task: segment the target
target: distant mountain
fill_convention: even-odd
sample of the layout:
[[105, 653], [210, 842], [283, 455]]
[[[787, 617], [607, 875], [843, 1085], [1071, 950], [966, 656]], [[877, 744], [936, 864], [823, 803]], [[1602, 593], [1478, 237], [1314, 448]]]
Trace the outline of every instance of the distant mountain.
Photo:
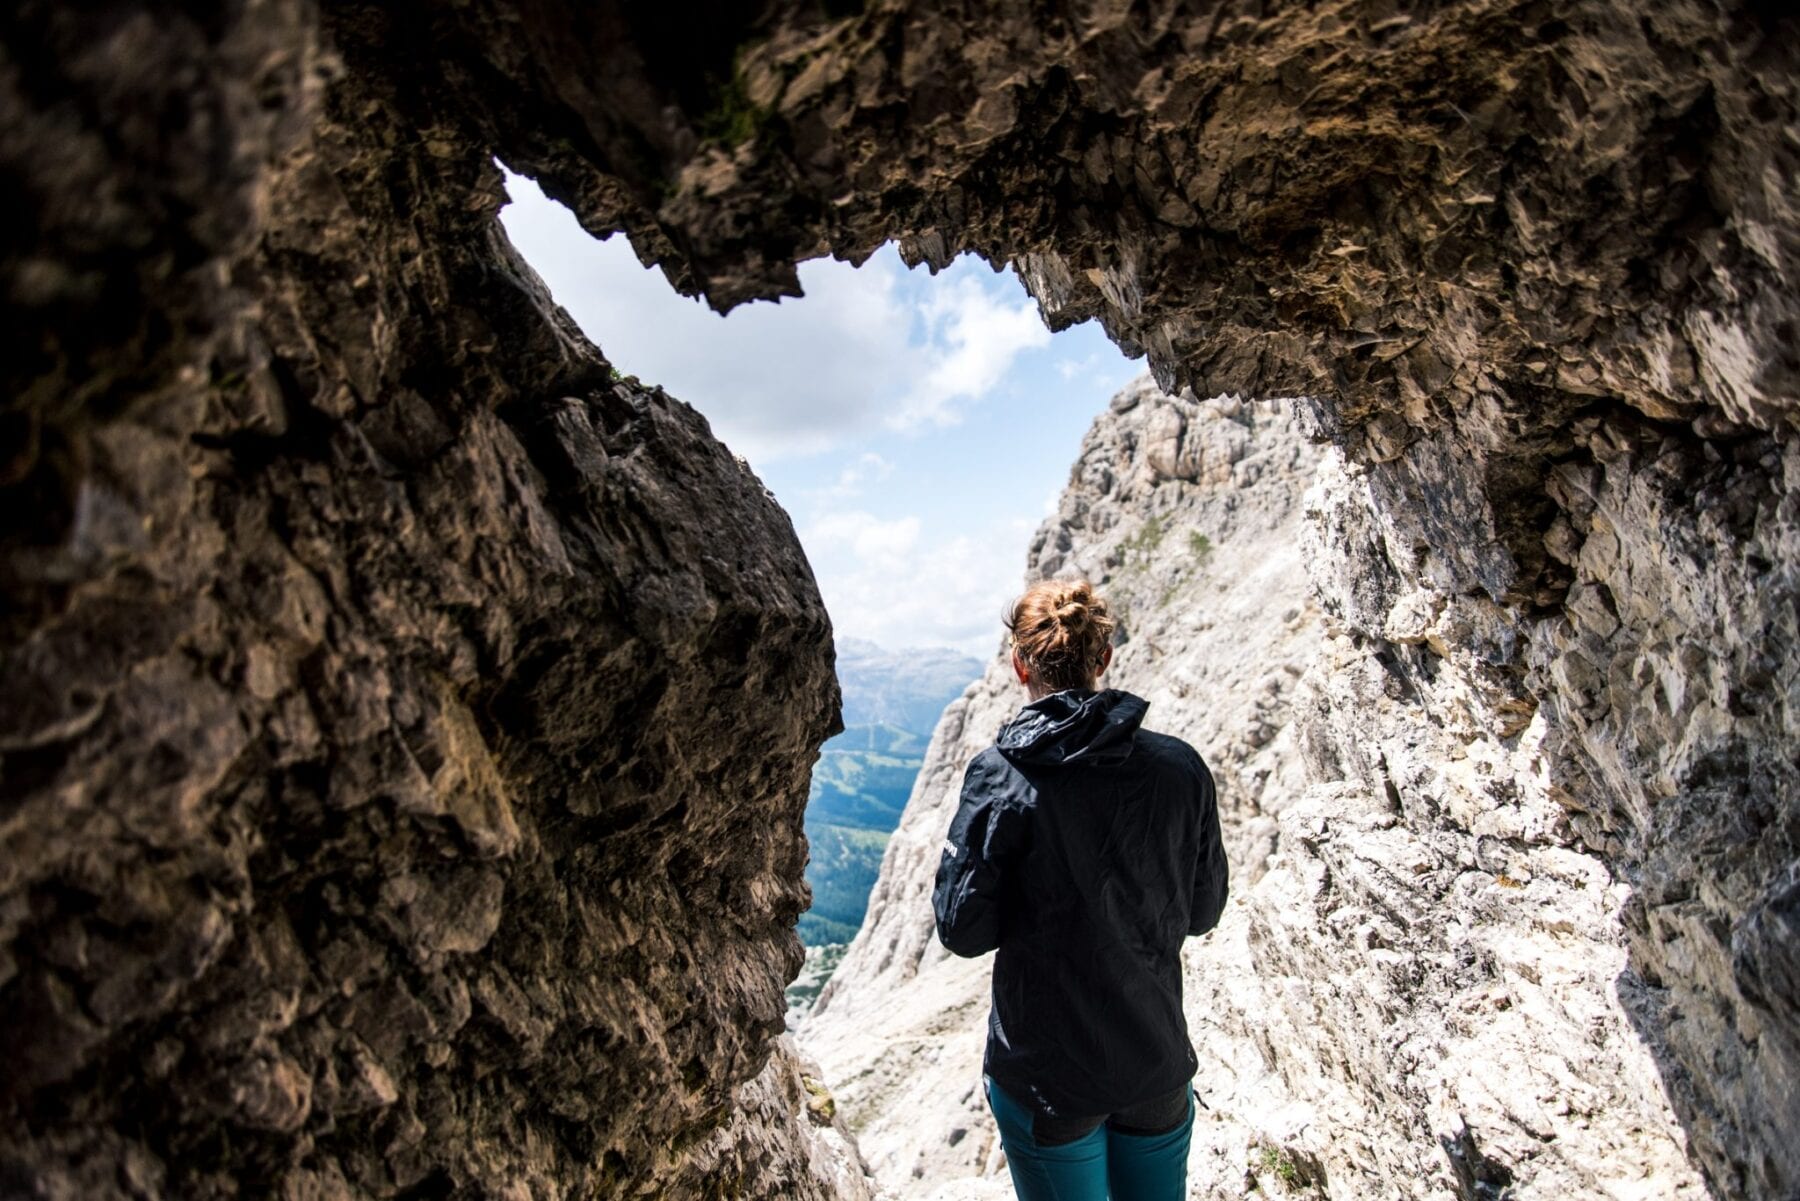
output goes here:
[[813, 891], [813, 905], [799, 920], [798, 931], [805, 945], [816, 946], [849, 943], [860, 927], [880, 866], [890, 832], [828, 824], [815, 825], [809, 821], [807, 828], [811, 854], [806, 874]]
[[981, 674], [982, 663], [971, 657], [940, 649], [890, 651], [867, 641], [844, 639], [838, 643], [838, 674], [844, 697], [845, 731], [824, 744], [814, 771], [805, 822], [812, 854], [806, 873], [814, 898], [812, 908], [800, 918], [799, 933], [808, 947], [847, 943], [860, 926], [887, 842], [910, 795], [932, 732], [944, 708]]
[[910, 649], [890, 651], [874, 643], [854, 638], [842, 638], [837, 641], [837, 672], [843, 696], [843, 720], [846, 727], [889, 725], [925, 736], [927, 742], [944, 707], [984, 671], [984, 661], [944, 648]]
[[866, 725], [850, 728], [822, 745], [820, 760], [814, 767], [807, 816], [808, 824], [831, 824], [888, 834], [897, 824], [928, 746], [929, 736], [886, 725]]

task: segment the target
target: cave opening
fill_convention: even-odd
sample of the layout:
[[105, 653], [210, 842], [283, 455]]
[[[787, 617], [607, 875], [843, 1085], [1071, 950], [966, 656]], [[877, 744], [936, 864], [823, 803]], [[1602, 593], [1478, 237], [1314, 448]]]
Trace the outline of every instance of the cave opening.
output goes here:
[[[742, 456], [791, 517], [833, 622], [846, 729], [826, 742], [814, 770], [806, 821], [812, 906], [799, 920], [808, 963], [789, 991], [791, 1027], [818, 992], [862, 921], [882, 859], [943, 710], [980, 676], [1000, 637], [999, 615], [1023, 582], [1031, 537], [1054, 512], [1097, 413], [1143, 373], [1090, 321], [1051, 331], [1013, 271], [994, 271], [969, 254], [934, 270], [907, 267], [891, 242], [858, 265], [822, 259], [798, 267], [803, 296], [744, 305], [723, 316], [676, 292], [658, 270], [640, 265], [624, 234], [597, 240], [531, 180], [509, 174], [501, 221], [513, 243], [622, 378], [640, 379], [699, 409], [726, 447]], [[1218, 535], [1183, 530], [1170, 542]]]
[[[1234, 797], [1296, 797], [1241, 816], [1242, 904], [1190, 978], [1226, 1176], [1328, 1180], [1334, 1194], [1791, 1196], [1800, 1175], [1792, 1118], [1800, 1070], [1799, 479], [1794, 323], [1800, 166], [1793, 19], [1764, 3], [1600, 3], [1080, 5], [751, 4], [696, 32], [673, 6], [328, 1], [181, 11], [174, 5], [20, 6], [4, 24], [5, 179], [20, 216], [0, 237], [6, 311], [1, 745], [0, 1002], [13, 1033], [0, 1074], [0, 1180], [44, 1196], [718, 1195], [866, 1196], [843, 1120], [877, 1100], [905, 1123], [858, 1123], [879, 1174], [918, 1182], [996, 1171], [960, 1023], [980, 1022], [979, 982], [936, 953], [914, 906], [889, 906], [808, 1021], [821, 1079], [782, 1044], [781, 984], [796, 971], [807, 770], [835, 721], [827, 617], [788, 518], [694, 413], [593, 353], [494, 232], [505, 158], [601, 228], [629, 228], [682, 289], [724, 305], [795, 293], [795, 263], [828, 252], [861, 259], [897, 235], [907, 261], [1011, 260], [1055, 326], [1097, 317], [1175, 392], [1305, 396], [1302, 430], [1273, 410], [1119, 393], [1027, 562], [1103, 576], [1138, 609], [1114, 665], [1235, 750]], [[986, 675], [946, 721], [938, 796], [1008, 694]], [[929, 805], [888, 844], [899, 897], [927, 875], [938, 819]], [[1273, 663], [1236, 630], [1254, 613], [1293, 642]]]
[[[789, 510], [834, 624], [846, 729], [825, 742], [813, 771], [806, 816], [812, 908], [798, 918], [807, 961], [789, 990], [788, 1030], [879, 1148], [898, 1123], [908, 1146], [950, 1128], [931, 1180], [963, 1168], [975, 1174], [995, 1144], [972, 1096], [912, 1114], [855, 1083], [895, 1070], [870, 1051], [896, 1044], [935, 1048], [913, 1074], [950, 1092], [982, 1040], [967, 1024], [979, 980], [932, 946], [919, 875], [947, 825], [963, 766], [1024, 699], [995, 651], [1001, 607], [1025, 579], [1069, 573], [1094, 580], [1119, 620], [1110, 682], [1150, 701], [1150, 725], [1201, 745], [1219, 784], [1234, 875], [1246, 890], [1262, 879], [1278, 846], [1281, 815], [1306, 793], [1305, 749], [1293, 713], [1318, 686], [1303, 681], [1320, 652], [1325, 618], [1308, 579], [1307, 493], [1326, 461], [1297, 401], [1168, 395], [1089, 321], [1051, 333], [1026, 289], [967, 255], [909, 273], [891, 242], [859, 266], [823, 260], [798, 265], [803, 297], [739, 307], [723, 318], [677, 292], [618, 235], [599, 242], [531, 181], [511, 175], [502, 220], [512, 241], [620, 375], [693, 404]], [[1240, 1159], [1241, 1124], [1213, 1150]], [[878, 878], [906, 899], [868, 902]], [[1289, 1138], [1280, 1151], [1290, 1161], [1317, 1154]], [[882, 1175], [900, 1172], [890, 1152], [875, 1165]], [[880, 999], [899, 996], [911, 1003], [883, 1011]], [[908, 964], [907, 988], [886, 969]]]
[[1001, 605], [1017, 590], [1023, 548], [1054, 504], [1095, 415], [1122, 386], [1143, 373], [1092, 320], [1051, 332], [1013, 271], [991, 269], [970, 253], [932, 271], [906, 266], [892, 241], [856, 265], [824, 257], [799, 265], [803, 296], [744, 304], [723, 316], [672, 289], [659, 269], [640, 265], [624, 233], [596, 240], [530, 180], [511, 175], [501, 220], [512, 241], [618, 373], [657, 387], [698, 410], [727, 448], [744, 459], [792, 519], [840, 635], [895, 648], [937, 646], [984, 657], [994, 646]]

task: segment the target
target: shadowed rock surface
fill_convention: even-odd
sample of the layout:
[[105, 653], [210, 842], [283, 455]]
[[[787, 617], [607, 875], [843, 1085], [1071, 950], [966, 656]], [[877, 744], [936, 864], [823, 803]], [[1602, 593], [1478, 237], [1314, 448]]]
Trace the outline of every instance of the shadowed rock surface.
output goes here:
[[[824, 1189], [777, 1130], [731, 1165], [695, 1157], [768, 1055], [796, 946], [805, 768], [834, 721], [827, 624], [785, 517], [685, 407], [620, 383], [552, 308], [496, 230], [497, 155], [720, 307], [794, 290], [796, 258], [865, 255], [887, 237], [934, 265], [965, 249], [1018, 264], [1052, 325], [1097, 315], [1171, 387], [1304, 396], [1355, 485], [1334, 549], [1357, 563], [1324, 598], [1343, 636], [1341, 685], [1320, 691], [1321, 729], [1349, 729], [1368, 688], [1397, 693], [1389, 733], [1462, 720], [1432, 682], [1447, 674], [1500, 745], [1538, 724], [1550, 795], [1582, 846], [1629, 888], [1624, 996], [1702, 1170], [1720, 1196], [1786, 1196], [1799, 1187], [1800, 1010], [1797, 554], [1795, 29], [1776, 7], [1743, 3], [1386, 3], [1002, 6], [265, 3], [14, 6], [0, 20], [0, 153], [13, 220], [0, 235], [6, 383], [0, 453], [5, 878], [0, 879], [0, 1004], [7, 1017], [5, 1187], [49, 1195], [669, 1192]], [[1315, 768], [1400, 808], [1431, 794], [1363, 740], [1320, 740]], [[1458, 1138], [1469, 1196], [1500, 1175]], [[1501, 780], [1470, 803], [1505, 808]]]
[[[782, 986], [799, 966], [803, 811], [814, 748], [837, 727], [829, 625], [786, 516], [694, 412], [658, 391], [618, 382], [507, 244], [494, 217], [505, 196], [487, 144], [431, 115], [341, 36], [343, 63], [304, 58], [314, 31], [273, 25], [259, 5], [213, 29], [167, 12], [122, 18], [110, 41], [67, 12], [17, 13], [11, 52], [69, 27], [57, 76], [8, 74], [42, 114], [8, 136], [43, 135], [30, 168], [44, 222], [105, 260], [88, 274], [52, 237], [6, 259], [16, 312], [23, 288], [61, 289], [41, 331], [48, 372], [11, 396], [33, 439], [15, 439], [8, 536], [1, 987], [7, 1027], [0, 1193], [46, 1197], [836, 1195], [795, 1153], [813, 1127], [760, 1119], [713, 1134], [727, 1115], [775, 1110], [795, 1069], [783, 1050], [760, 1093], [739, 1095], [783, 1027]], [[129, 298], [120, 262], [159, 276]], [[303, 131], [276, 145], [281, 115]], [[328, 87], [297, 86], [330, 65]]]

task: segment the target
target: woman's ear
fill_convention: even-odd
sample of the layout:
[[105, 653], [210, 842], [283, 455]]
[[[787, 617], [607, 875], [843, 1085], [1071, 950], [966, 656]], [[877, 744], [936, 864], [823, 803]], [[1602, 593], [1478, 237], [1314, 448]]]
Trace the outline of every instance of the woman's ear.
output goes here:
[[1028, 668], [1016, 650], [1011, 653], [1011, 661], [1013, 669], [1020, 684], [1029, 686], [1030, 682], [1030, 676]]
[[1110, 663], [1112, 656], [1112, 647], [1109, 645], [1103, 649], [1095, 675], [1097, 677], [1105, 672]]

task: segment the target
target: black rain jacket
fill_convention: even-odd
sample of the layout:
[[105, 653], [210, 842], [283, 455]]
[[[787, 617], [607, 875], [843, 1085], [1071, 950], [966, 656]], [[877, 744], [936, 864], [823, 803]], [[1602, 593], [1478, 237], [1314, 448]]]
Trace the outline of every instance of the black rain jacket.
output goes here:
[[1003, 1089], [1049, 1117], [1104, 1116], [1181, 1087], [1198, 1070], [1182, 1010], [1180, 950], [1184, 939], [1216, 926], [1228, 887], [1213, 781], [1200, 755], [1181, 739], [1141, 729], [1148, 702], [1125, 691], [1066, 690], [1027, 704], [970, 763], [935, 881], [934, 904], [939, 938], [953, 953], [970, 958], [996, 949], [985, 1070]]

